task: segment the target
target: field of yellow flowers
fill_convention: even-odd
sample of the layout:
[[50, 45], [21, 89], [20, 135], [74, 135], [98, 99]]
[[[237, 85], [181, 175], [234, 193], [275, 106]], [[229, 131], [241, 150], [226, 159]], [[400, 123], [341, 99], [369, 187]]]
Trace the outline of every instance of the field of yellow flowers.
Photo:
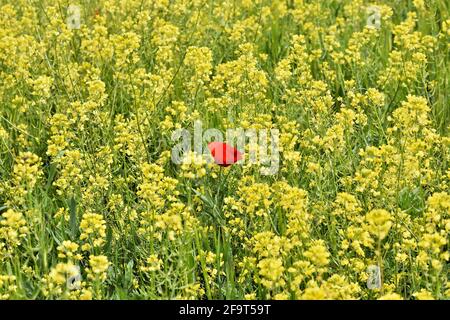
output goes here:
[[[450, 135], [450, 12], [448, 0], [363, 1], [359, 0], [223, 0], [1, 0], [0, 19], [0, 298], [7, 299], [450, 299]], [[190, 130], [198, 119], [205, 128], [279, 129], [280, 168], [274, 175], [261, 175], [259, 164], [222, 167], [203, 160], [179, 165], [171, 160], [173, 130], [183, 128]]]

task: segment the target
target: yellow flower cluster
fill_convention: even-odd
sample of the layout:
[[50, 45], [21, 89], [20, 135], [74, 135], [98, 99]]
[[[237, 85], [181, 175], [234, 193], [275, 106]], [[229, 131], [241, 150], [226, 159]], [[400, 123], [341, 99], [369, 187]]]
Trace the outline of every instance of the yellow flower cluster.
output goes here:
[[201, 155], [199, 155], [194, 152], [188, 152], [184, 157], [181, 164], [182, 176], [189, 179], [197, 179], [201, 178], [205, 176], [207, 172], [206, 168], [208, 163], [206, 159]]
[[377, 209], [369, 212], [366, 216], [367, 225], [367, 229], [370, 233], [376, 237], [381, 240], [386, 237], [392, 225], [391, 219], [391, 215], [385, 210], [381, 209]]
[[83, 259], [81, 255], [77, 253], [79, 246], [78, 244], [69, 240], [66, 240], [62, 242], [62, 244], [57, 247], [58, 252], [58, 258], [59, 258], [63, 259], [67, 257], [68, 261], [75, 260], [79, 260]]
[[36, 184], [42, 175], [42, 167], [41, 158], [35, 154], [30, 152], [22, 152], [17, 156], [12, 172], [11, 180], [0, 183], [0, 191], [4, 192], [7, 198], [6, 204], [15, 205], [22, 205], [25, 199], [30, 192], [32, 192]]
[[81, 282], [80, 270], [77, 266], [69, 262], [70, 263], [59, 263], [54, 267], [51, 270], [42, 280], [43, 292], [44, 296], [51, 298], [61, 297], [66, 299], [87, 300], [92, 299], [92, 292], [88, 289], [84, 288], [85, 284]]
[[17, 288], [16, 281], [16, 277], [14, 276], [4, 275], [0, 275], [0, 300], [6, 300], [14, 297], [14, 293], [16, 292]]
[[105, 281], [106, 279], [106, 272], [110, 264], [107, 257], [103, 255], [96, 256], [92, 255], [91, 255], [89, 259], [89, 265], [90, 267], [87, 272], [88, 272], [88, 276], [89, 278], [94, 280]]

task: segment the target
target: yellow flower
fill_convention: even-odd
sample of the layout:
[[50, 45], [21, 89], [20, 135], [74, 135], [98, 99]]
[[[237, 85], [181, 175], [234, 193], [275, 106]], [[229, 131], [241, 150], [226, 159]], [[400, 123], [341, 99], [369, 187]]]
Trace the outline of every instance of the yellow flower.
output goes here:
[[81, 294], [80, 295], [80, 300], [92, 300], [92, 292], [90, 290], [84, 289], [83, 289]]
[[388, 293], [384, 295], [379, 298], [378, 300], [403, 300], [401, 296], [399, 294], [395, 293]]
[[80, 225], [81, 234], [80, 235], [80, 240], [85, 240], [85, 244], [83, 246], [83, 250], [90, 250], [91, 246], [96, 247], [100, 247], [105, 242], [106, 234], [106, 223], [102, 215], [93, 213], [84, 213]]
[[310, 288], [306, 288], [300, 298], [302, 300], [325, 300], [326, 298], [326, 292], [324, 289], [317, 287], [308, 287]]
[[197, 179], [201, 178], [205, 176], [207, 172], [206, 170], [208, 162], [203, 155], [199, 155], [194, 152], [190, 152], [186, 154], [182, 160], [181, 171], [182, 169], [182, 176], [191, 179]]
[[418, 300], [434, 300], [434, 299], [433, 295], [429, 291], [425, 289], [421, 289], [421, 290], [413, 294], [414, 297]]
[[259, 273], [262, 278], [261, 282], [265, 287], [269, 289], [273, 289], [284, 285], [285, 281], [283, 278], [284, 266], [283, 268], [282, 260], [278, 258], [264, 258], [258, 263]]
[[322, 267], [328, 265], [329, 261], [330, 254], [327, 249], [323, 240], [317, 240], [313, 242], [313, 243], [309, 248], [304, 254], [304, 256], [308, 258], [313, 264], [319, 267]]
[[79, 245], [71, 241], [67, 240], [62, 242], [62, 244], [57, 247], [58, 252], [58, 257], [61, 258], [65, 258], [67, 257], [70, 261], [71, 259], [80, 260], [82, 259], [81, 255], [77, 253], [79, 246]]
[[161, 269], [162, 261], [156, 254], [152, 254], [154, 255], [150, 255], [150, 257], [146, 259], [146, 265], [140, 267], [140, 270], [146, 272], [151, 272], [156, 271]]
[[[26, 237], [29, 232], [29, 228], [27, 227], [27, 223], [24, 218], [22, 213], [9, 209], [1, 215], [2, 219], [0, 221], [0, 239], [5, 242], [8, 246], [4, 249], [11, 252], [13, 249], [21, 244], [22, 239]], [[0, 245], [0, 249], [2, 248]], [[2, 253], [0, 250], [0, 254]]]
[[89, 258], [89, 263], [90, 269], [88, 269], [88, 278], [95, 280], [98, 280], [105, 281], [107, 276], [106, 272], [110, 264], [107, 257], [103, 255], [96, 256], [92, 255]]
[[9, 275], [1, 275], [0, 273], [0, 300], [5, 300], [10, 299], [13, 294], [17, 291], [16, 278], [15, 276]]

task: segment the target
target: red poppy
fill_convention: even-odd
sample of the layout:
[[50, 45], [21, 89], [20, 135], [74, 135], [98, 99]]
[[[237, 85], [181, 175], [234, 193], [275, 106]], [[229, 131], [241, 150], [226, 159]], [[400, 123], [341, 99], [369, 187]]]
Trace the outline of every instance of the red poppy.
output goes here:
[[212, 142], [208, 144], [208, 148], [215, 161], [215, 163], [221, 166], [226, 167], [231, 165], [242, 159], [242, 154], [235, 148], [225, 143], [221, 142]]

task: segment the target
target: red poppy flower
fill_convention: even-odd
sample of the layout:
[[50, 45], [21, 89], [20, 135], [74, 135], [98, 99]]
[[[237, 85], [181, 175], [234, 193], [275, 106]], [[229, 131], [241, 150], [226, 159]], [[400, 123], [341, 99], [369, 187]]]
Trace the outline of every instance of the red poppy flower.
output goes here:
[[242, 154], [235, 148], [225, 143], [221, 142], [212, 142], [208, 144], [208, 148], [215, 161], [215, 163], [221, 166], [226, 167], [231, 165], [242, 159]]

